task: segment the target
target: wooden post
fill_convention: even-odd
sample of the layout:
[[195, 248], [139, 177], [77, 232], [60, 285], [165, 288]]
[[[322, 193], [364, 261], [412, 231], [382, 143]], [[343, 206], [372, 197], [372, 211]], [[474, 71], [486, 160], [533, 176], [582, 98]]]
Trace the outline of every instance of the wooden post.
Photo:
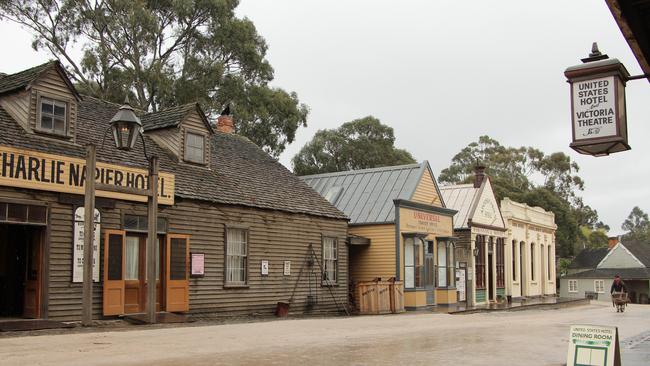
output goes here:
[[92, 321], [93, 269], [94, 223], [95, 199], [95, 177], [96, 155], [96, 148], [94, 144], [88, 144], [86, 150], [86, 166], [84, 206], [84, 233], [83, 266], [82, 319], [82, 326], [92, 326]]
[[156, 247], [158, 244], [157, 234], [158, 188], [158, 174], [159, 164], [157, 156], [152, 156], [150, 160], [149, 173], [149, 186], [148, 209], [148, 234], [146, 250], [147, 290], [147, 298], [146, 309], [147, 319], [149, 323], [154, 324], [156, 320]]

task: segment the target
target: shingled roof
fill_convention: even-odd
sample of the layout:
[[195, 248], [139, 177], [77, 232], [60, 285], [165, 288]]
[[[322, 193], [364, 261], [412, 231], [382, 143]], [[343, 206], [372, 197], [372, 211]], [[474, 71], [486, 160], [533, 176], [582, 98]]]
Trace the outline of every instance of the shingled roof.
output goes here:
[[[176, 174], [175, 196], [183, 198], [194, 199], [226, 204], [230, 204], [340, 219], [346, 219], [347, 217], [282, 165], [249, 140], [241, 136], [216, 132], [212, 137], [211, 161], [209, 169], [179, 162], [166, 151], [145, 135], [148, 153], [160, 156], [160, 171]], [[47, 139], [27, 132], [0, 106], [0, 144], [43, 152], [81, 158], [85, 155], [84, 145], [93, 141], [99, 148], [110, 120], [118, 109], [119, 105], [107, 102], [86, 95], [79, 104], [75, 143]], [[137, 143], [134, 149], [128, 152], [117, 150], [112, 143], [106, 143], [97, 150], [98, 161], [142, 168], [146, 169], [148, 163], [145, 159], [141, 143]]]
[[149, 113], [142, 115], [141, 120], [145, 131], [150, 131], [164, 128], [177, 127], [190, 112], [195, 109], [199, 109], [199, 113], [203, 118], [204, 122], [209, 130], [213, 131], [213, 128], [205, 118], [205, 114], [197, 103], [191, 103], [166, 109], [161, 111]]
[[[56, 68], [59, 73], [65, 76], [65, 72], [59, 61], [50, 61], [45, 63], [10, 75], [4, 74], [0, 77], [0, 94], [10, 93], [11, 92], [28, 87], [32, 83], [39, 78], [40, 75], [51, 68]], [[67, 77], [63, 77], [64, 80], [68, 85], [72, 93], [78, 98], [81, 98], [72, 84]]]
[[578, 254], [568, 267], [570, 269], [581, 269], [588, 268], [595, 269], [602, 259], [606, 256], [608, 252], [608, 248], [598, 248], [596, 249], [586, 248], [581, 251]]

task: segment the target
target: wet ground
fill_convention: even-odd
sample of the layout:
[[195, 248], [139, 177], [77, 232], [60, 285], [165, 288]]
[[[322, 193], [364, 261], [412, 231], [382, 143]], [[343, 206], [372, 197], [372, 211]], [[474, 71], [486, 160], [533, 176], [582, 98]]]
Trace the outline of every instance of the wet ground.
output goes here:
[[650, 306], [632, 305], [621, 315], [607, 305], [588, 305], [554, 310], [537, 310], [459, 315], [424, 313], [344, 318], [285, 320], [254, 323], [164, 328], [139, 327], [131, 331], [87, 333], [0, 338], [0, 365], [226, 365], [429, 365], [440, 364], [463, 365], [562, 365], [566, 360], [569, 325], [578, 323], [589, 324], [617, 325], [622, 341], [623, 366], [650, 365]]

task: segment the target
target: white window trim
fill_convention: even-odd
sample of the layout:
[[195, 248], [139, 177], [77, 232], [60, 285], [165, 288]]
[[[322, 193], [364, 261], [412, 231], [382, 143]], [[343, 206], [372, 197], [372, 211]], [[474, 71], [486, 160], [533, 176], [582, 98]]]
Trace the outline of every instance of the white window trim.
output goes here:
[[[578, 292], [577, 288], [578, 288], [577, 284], [577, 280], [570, 280], [572, 279], [568, 280], [568, 292], [571, 293], [576, 293]], [[573, 291], [572, 288], [572, 286], [573, 287]], [[572, 285], [573, 283], [573, 286]]]
[[[338, 284], [338, 242], [337, 238], [330, 236], [323, 236], [322, 241], [322, 251], [323, 271], [321, 275], [322, 277], [322, 285], [329, 286]], [[325, 264], [327, 260], [333, 261], [334, 265], [334, 279], [325, 279]], [[333, 253], [334, 253], [333, 258], [325, 258], [325, 240], [327, 239], [332, 240], [334, 248]]]
[[[183, 160], [189, 163], [205, 165], [206, 163], [207, 148], [206, 147], [207, 142], [207, 138], [205, 134], [197, 131], [191, 130], [185, 130], [183, 145]], [[199, 136], [203, 139], [202, 155], [202, 160], [200, 161], [194, 160], [188, 157], [188, 135], [192, 135]]]
[[[235, 227], [227, 227], [225, 232], [226, 236], [225, 250], [224, 257], [224, 280], [225, 286], [238, 287], [243, 287], [248, 285], [249, 274], [248, 267], [248, 260], [250, 240], [250, 235], [249, 230], [245, 228]], [[244, 281], [228, 281], [228, 273], [230, 269], [228, 265], [228, 256], [229, 258], [228, 249], [229, 244], [227, 239], [228, 235], [228, 231], [232, 230], [236, 230], [243, 231], [245, 235], [245, 246], [244, 251], [245, 253], [240, 256], [244, 258]]]
[[[56, 136], [69, 137], [70, 125], [70, 101], [66, 100], [59, 99], [46, 94], [37, 93], [37, 105], [35, 127], [36, 131]], [[64, 132], [57, 132], [54, 128], [54, 121], [52, 121], [52, 129], [43, 128], [41, 125], [42, 115], [42, 107], [43, 99], [49, 100], [53, 101], [53, 105], [59, 104], [63, 104], [65, 108], [64, 119]], [[54, 116], [54, 110], [51, 115]]]
[[[604, 280], [594, 280], [594, 291], [597, 293], [604, 293]], [[598, 289], [598, 284], [602, 285], [601, 286], [600, 291]]]

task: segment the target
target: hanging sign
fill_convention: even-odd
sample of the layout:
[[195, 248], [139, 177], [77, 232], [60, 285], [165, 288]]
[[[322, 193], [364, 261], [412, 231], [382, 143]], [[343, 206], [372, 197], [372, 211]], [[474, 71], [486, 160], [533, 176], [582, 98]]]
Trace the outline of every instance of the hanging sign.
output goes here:
[[203, 277], [205, 274], [205, 254], [203, 253], [191, 253], [191, 277]]
[[[74, 217], [73, 260], [73, 282], [82, 284], [83, 280], [84, 239], [85, 233], [84, 215], [85, 211], [84, 207], [79, 207], [75, 210]], [[99, 259], [100, 227], [100, 213], [96, 208], [94, 212], [93, 255], [93, 282], [99, 282], [99, 267], [98, 263]]]
[[570, 329], [569, 345], [566, 366], [596, 365], [609, 366], [621, 366], [619, 338], [617, 327], [592, 325], [572, 325]]
[[621, 62], [616, 59], [611, 59], [599, 51], [595, 42], [588, 58], [582, 59], [583, 63], [567, 68], [564, 73], [571, 86], [572, 140], [570, 147], [582, 154], [602, 156], [631, 149], [628, 144], [625, 98], [625, 82], [630, 76]]
[[[6, 186], [84, 195], [85, 191], [84, 185], [85, 179], [85, 160], [81, 159], [32, 151], [4, 146], [0, 146], [0, 186]], [[145, 190], [148, 186], [148, 174], [147, 170], [97, 162], [95, 173], [95, 182], [120, 187], [127, 187]], [[160, 172], [158, 185], [159, 203], [163, 205], [173, 205], [175, 176], [172, 174]], [[96, 190], [96, 196], [101, 197], [143, 202], [147, 202], [147, 196], [124, 193]]]

